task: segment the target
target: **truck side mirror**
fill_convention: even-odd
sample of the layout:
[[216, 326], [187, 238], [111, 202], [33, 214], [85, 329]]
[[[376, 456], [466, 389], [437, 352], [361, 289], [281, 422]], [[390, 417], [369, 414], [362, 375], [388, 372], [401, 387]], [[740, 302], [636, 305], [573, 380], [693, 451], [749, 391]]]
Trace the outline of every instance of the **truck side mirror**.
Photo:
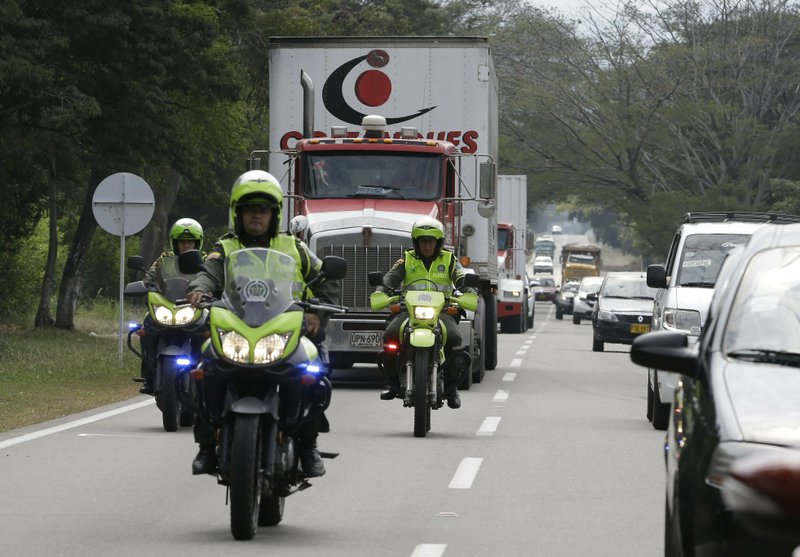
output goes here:
[[384, 274], [379, 271], [374, 271], [372, 272], [368, 272], [368, 281], [369, 285], [374, 287], [383, 285], [383, 278]]
[[646, 280], [647, 286], [653, 288], [667, 288], [666, 271], [663, 265], [648, 265]]
[[144, 265], [144, 261], [141, 255], [129, 256], [126, 263], [128, 269], [132, 270], [141, 271], [145, 271], [147, 270]]
[[196, 274], [202, 270], [202, 257], [198, 250], [189, 250], [178, 255], [178, 267], [181, 273], [186, 274]]

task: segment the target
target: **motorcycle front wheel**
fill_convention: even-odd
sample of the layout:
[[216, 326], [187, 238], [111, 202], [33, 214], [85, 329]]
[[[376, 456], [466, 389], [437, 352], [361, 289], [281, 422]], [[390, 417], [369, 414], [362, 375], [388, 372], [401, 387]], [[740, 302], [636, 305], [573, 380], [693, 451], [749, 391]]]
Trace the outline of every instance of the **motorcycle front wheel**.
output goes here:
[[231, 451], [230, 480], [230, 505], [231, 533], [236, 540], [248, 540], [253, 538], [256, 532], [260, 505], [261, 484], [259, 472], [259, 466], [262, 446], [259, 425], [259, 415], [236, 414]]
[[166, 357], [159, 360], [161, 371], [160, 375], [161, 379], [161, 400], [162, 422], [165, 431], [172, 432], [177, 431], [180, 411], [180, 404], [178, 387], [177, 382], [177, 368], [176, 363], [173, 358]]
[[430, 360], [431, 356], [430, 351], [422, 349], [415, 351], [414, 360], [414, 381], [413, 394], [414, 416], [414, 437], [425, 437], [430, 428], [430, 414], [431, 410], [428, 401], [428, 384]]

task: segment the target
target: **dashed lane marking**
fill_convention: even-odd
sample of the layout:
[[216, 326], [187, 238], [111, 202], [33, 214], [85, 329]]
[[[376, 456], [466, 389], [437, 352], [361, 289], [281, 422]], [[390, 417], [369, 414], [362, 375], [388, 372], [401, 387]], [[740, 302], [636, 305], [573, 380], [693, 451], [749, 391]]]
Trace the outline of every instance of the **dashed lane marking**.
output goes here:
[[502, 381], [507, 382], [511, 382], [515, 380], [517, 374], [514, 372], [508, 372], [503, 375], [502, 380]]
[[502, 390], [497, 390], [492, 401], [493, 402], [502, 402], [507, 401], [510, 392]]
[[450, 482], [448, 487], [451, 489], [470, 489], [484, 458], [472, 457], [467, 457], [462, 460], [456, 472]]
[[476, 433], [476, 435], [481, 436], [489, 436], [493, 435], [496, 431], [500, 423], [501, 417], [490, 416], [485, 418], [479, 429]]
[[446, 548], [446, 544], [421, 544], [416, 546], [410, 557], [440, 557], [443, 555]]
[[510, 364], [510, 367], [520, 367], [523, 360], [516, 358], [512, 360]]

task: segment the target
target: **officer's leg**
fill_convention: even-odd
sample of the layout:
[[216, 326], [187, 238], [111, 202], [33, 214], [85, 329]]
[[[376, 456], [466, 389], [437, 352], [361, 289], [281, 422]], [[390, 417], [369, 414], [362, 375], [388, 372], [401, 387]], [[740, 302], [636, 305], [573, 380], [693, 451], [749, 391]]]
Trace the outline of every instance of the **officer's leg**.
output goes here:
[[467, 352], [461, 349], [462, 339], [456, 322], [450, 315], [444, 315], [439, 317], [443, 327], [446, 329], [447, 337], [444, 349], [445, 353], [444, 380], [444, 395], [450, 408], [459, 408], [461, 404], [460, 396], [457, 389], [465, 374], [469, 372], [471, 367], [471, 360]]
[[[218, 393], [221, 386], [215, 377], [211, 374], [206, 374], [204, 380], [196, 382], [196, 398], [195, 403], [198, 407], [193, 426], [194, 439], [199, 446], [199, 451], [192, 464], [192, 471], [193, 475], [208, 474], [214, 474], [217, 468], [216, 449], [216, 441], [214, 431], [208, 420], [208, 415], [213, 413], [218, 416], [222, 408]], [[201, 412], [199, 408], [201, 404], [205, 404], [206, 412]]]
[[400, 328], [408, 313], [402, 312], [390, 320], [386, 328], [384, 336], [384, 348], [379, 357], [379, 365], [386, 387], [379, 397], [383, 400], [392, 400], [400, 394], [399, 374]]
[[156, 356], [156, 338], [152, 333], [152, 321], [149, 315], [144, 318], [143, 329], [144, 335], [139, 337], [140, 341], [140, 349], [142, 355], [140, 369], [140, 375], [144, 382], [138, 391], [143, 394], [153, 394], [154, 390], [153, 382]]

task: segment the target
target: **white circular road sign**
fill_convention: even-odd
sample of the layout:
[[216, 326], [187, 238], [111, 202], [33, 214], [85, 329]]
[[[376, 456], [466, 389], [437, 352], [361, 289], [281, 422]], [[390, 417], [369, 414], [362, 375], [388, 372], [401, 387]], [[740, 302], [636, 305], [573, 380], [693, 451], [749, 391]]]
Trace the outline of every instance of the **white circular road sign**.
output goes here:
[[154, 212], [154, 195], [148, 183], [140, 177], [130, 173], [123, 172], [113, 174], [107, 177], [99, 184], [94, 193], [92, 204], [93, 213], [97, 222], [105, 231], [118, 236], [126, 236], [134, 234], [142, 230], [150, 221]]

